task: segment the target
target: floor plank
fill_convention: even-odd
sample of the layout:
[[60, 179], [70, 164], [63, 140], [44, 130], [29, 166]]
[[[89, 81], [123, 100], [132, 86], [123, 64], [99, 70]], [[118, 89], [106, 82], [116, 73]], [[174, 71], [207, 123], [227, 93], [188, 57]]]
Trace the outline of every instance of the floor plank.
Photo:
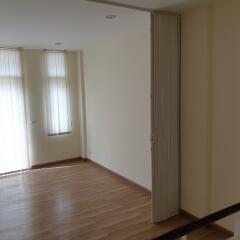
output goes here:
[[[0, 177], [0, 240], [114, 240], [149, 240], [172, 229], [189, 222], [190, 220], [182, 216], [178, 216], [158, 225], [151, 224], [151, 200], [149, 194], [122, 181], [108, 172], [96, 166], [87, 163], [36, 170], [32, 170], [23, 173]], [[229, 237], [213, 228], [206, 228], [193, 233], [190, 237], [191, 240], [200, 239], [223, 240]]]

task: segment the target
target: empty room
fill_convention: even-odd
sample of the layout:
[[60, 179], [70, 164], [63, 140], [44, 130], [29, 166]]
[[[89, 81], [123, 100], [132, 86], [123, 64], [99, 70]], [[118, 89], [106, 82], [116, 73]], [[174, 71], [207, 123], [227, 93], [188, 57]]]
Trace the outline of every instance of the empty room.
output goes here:
[[240, 0], [40, 0], [0, 0], [0, 218], [0, 240], [198, 240], [233, 240], [240, 239], [240, 192], [238, 188], [240, 163], [239, 93], [240, 85]]

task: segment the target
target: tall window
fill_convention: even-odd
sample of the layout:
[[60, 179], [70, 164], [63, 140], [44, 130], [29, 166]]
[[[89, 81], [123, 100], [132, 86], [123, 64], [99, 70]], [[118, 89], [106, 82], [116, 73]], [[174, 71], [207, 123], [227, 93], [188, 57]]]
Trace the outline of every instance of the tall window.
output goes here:
[[25, 108], [24, 99], [23, 80], [22, 76], [21, 53], [20, 51], [12, 49], [0, 49], [0, 173], [12, 172], [13, 171], [25, 169], [29, 167], [28, 160], [28, 153], [27, 138]]
[[48, 135], [53, 136], [55, 135], [68, 134], [72, 131], [71, 117], [70, 104], [70, 99], [69, 86], [67, 57], [66, 52], [62, 51], [51, 51], [47, 50], [45, 53], [46, 82], [46, 94], [47, 116], [47, 123]]

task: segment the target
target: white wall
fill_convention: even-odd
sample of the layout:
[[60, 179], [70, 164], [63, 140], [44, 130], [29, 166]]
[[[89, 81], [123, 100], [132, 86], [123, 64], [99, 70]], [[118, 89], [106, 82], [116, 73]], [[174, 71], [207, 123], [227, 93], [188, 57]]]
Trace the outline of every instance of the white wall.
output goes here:
[[[211, 6], [192, 10], [183, 14], [183, 22], [182, 77], [182, 169], [182, 187], [183, 191], [182, 198], [182, 207], [186, 210], [198, 216], [201, 216], [213, 211], [218, 210], [240, 201], [240, 193], [238, 185], [240, 181], [240, 176], [239, 172], [240, 166], [240, 96], [239, 92], [240, 88], [240, 13], [240, 1], [236, 0], [221, 1], [219, 0]], [[233, 228], [232, 217], [223, 221], [222, 224], [231, 229]]]
[[44, 87], [42, 73], [42, 50], [23, 50], [24, 75], [26, 92], [27, 114], [29, 132], [30, 154], [30, 160], [32, 165], [78, 157], [80, 156], [80, 139], [79, 118], [78, 97], [77, 54], [73, 52], [69, 52], [69, 58], [71, 94], [73, 129], [72, 133], [68, 135], [57, 136], [51, 137], [47, 136], [45, 117], [44, 94]]
[[212, 211], [240, 201], [240, 192], [239, 188], [240, 178], [240, 0], [227, 0], [215, 5], [213, 15], [213, 30], [212, 81], [212, 177], [212, 190], [211, 199]]
[[109, 42], [106, 45], [84, 50], [85, 79], [87, 130], [87, 138], [88, 158], [89, 158], [119, 174], [149, 189], [151, 188], [151, 159], [150, 136], [150, 34], [150, 30], [144, 33], [125, 36], [116, 42]]
[[209, 157], [210, 139], [209, 135], [210, 127], [210, 66], [209, 22], [210, 16], [210, 8], [206, 7], [202, 7], [183, 14], [182, 19], [182, 66], [181, 99], [181, 159], [181, 177], [182, 185], [181, 194], [182, 208], [187, 211], [199, 217], [206, 215], [209, 210], [208, 202], [209, 198]]

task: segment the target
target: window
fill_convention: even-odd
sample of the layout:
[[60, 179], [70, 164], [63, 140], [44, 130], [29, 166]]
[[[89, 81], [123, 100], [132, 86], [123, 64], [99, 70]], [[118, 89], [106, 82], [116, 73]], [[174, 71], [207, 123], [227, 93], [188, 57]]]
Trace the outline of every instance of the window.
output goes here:
[[72, 130], [70, 104], [69, 84], [67, 62], [67, 53], [63, 51], [51, 51], [47, 50], [44, 55], [45, 59], [46, 77], [46, 95], [47, 117], [47, 127], [48, 135], [52, 136], [64, 134], [69, 134]]
[[20, 50], [10, 49], [0, 49], [0, 173], [4, 173], [16, 171], [25, 169], [29, 167], [28, 156], [27, 134], [26, 127], [26, 119], [24, 98], [23, 81], [22, 73], [21, 54]]

